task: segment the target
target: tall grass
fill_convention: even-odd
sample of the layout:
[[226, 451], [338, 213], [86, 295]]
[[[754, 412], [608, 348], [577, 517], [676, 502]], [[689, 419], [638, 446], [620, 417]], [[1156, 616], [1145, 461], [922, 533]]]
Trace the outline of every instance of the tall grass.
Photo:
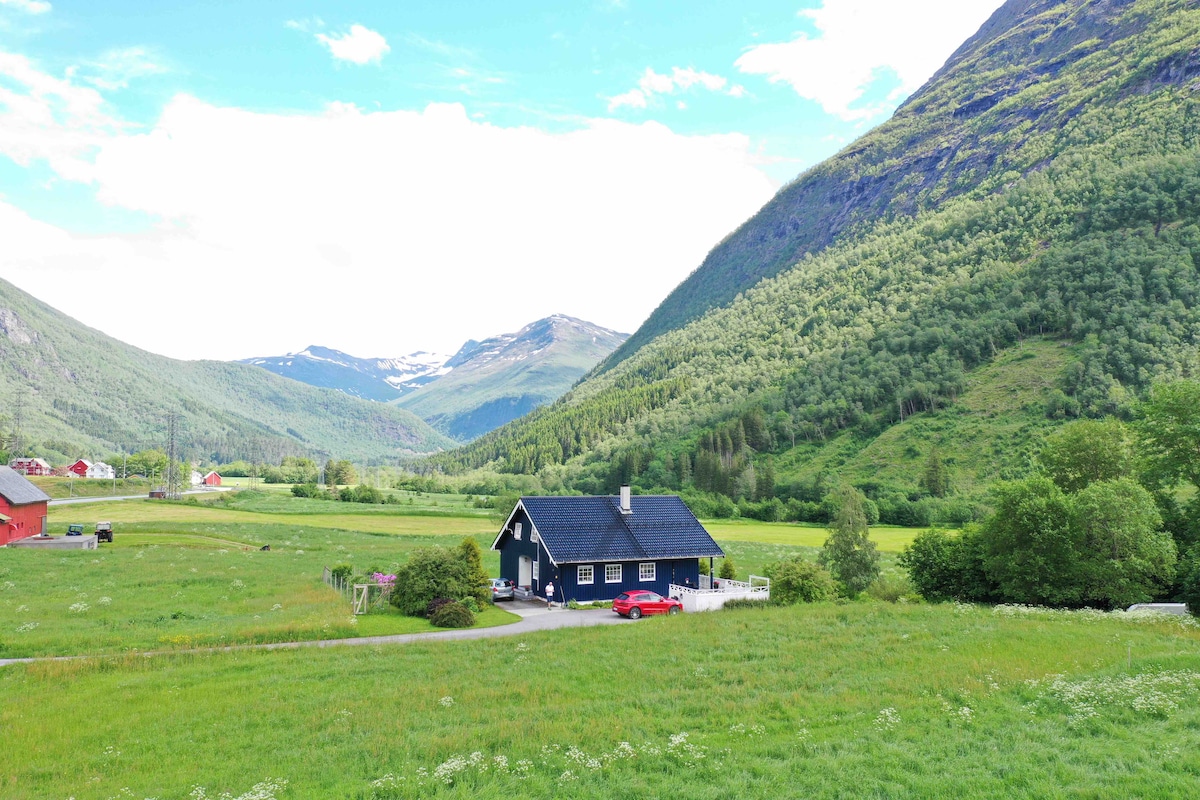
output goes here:
[[520, 638], [308, 651], [247, 652], [41, 664], [0, 671], [0, 723], [8, 744], [4, 797], [116, 797], [185, 797], [194, 785], [238, 795], [267, 778], [288, 782], [279, 798], [384, 797], [1024, 797], [1187, 797], [1193, 792], [1200, 761], [1200, 638], [1195, 629], [1116, 616], [999, 614], [985, 608], [858, 603], [654, 618], [623, 626], [552, 631]]

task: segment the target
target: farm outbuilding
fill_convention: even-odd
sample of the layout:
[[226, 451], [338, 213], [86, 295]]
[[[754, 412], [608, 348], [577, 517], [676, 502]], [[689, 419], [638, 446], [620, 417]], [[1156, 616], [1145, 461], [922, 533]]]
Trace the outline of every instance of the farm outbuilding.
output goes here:
[[92, 462], [85, 459], [80, 459], [67, 467], [68, 472], [80, 477], [86, 477], [89, 469], [92, 467]]
[[9, 463], [9, 467], [21, 474], [25, 475], [42, 476], [48, 476], [52, 474], [53, 470], [50, 464], [40, 458], [25, 457], [27, 458], [14, 458]]
[[211, 471], [202, 478], [202, 485], [213, 487], [218, 487], [222, 485], [222, 479], [220, 475], [214, 471]]
[[8, 466], [0, 466], [0, 547], [14, 541], [46, 532], [47, 503], [51, 498], [22, 475]]
[[491, 547], [500, 552], [501, 575], [543, 598], [547, 582], [555, 583], [555, 600], [584, 602], [613, 599], [623, 591], [644, 588], [667, 596], [671, 585], [699, 585], [701, 560], [722, 557], [724, 552], [678, 496], [631, 496], [626, 486], [618, 496], [556, 497], [521, 497]]

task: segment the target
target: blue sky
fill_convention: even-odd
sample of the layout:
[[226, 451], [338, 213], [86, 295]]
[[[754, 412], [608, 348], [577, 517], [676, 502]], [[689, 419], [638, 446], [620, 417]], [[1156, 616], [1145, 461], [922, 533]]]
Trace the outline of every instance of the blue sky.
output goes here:
[[[181, 357], [234, 358], [326, 344], [363, 356], [454, 349], [464, 340], [510, 331], [549, 313], [564, 313], [630, 332], [723, 236], [762, 205], [779, 186], [882, 120], [984, 21], [1000, 0], [818, 0], [746, 2], [311, 2], [163, 3], [0, 0], [0, 232], [12, 245], [0, 254], [0, 276], [86, 322], [147, 349]], [[161, 308], [161, 294], [190, 297], [183, 324]], [[193, 336], [217, 320], [237, 320], [237, 335]]]

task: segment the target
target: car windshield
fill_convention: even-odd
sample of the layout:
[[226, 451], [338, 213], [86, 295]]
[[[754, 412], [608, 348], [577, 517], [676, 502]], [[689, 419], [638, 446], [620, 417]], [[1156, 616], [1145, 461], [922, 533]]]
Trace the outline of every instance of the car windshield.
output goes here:
[[618, 595], [617, 600], [626, 600], [630, 599], [630, 597], [629, 593], [622, 593]]

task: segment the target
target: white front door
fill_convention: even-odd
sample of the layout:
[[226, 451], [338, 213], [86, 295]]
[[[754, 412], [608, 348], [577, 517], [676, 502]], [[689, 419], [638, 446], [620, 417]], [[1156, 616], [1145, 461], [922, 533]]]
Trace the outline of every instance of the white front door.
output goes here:
[[530, 587], [532, 575], [532, 560], [527, 556], [521, 556], [519, 560], [519, 574], [518, 585], [522, 587]]

